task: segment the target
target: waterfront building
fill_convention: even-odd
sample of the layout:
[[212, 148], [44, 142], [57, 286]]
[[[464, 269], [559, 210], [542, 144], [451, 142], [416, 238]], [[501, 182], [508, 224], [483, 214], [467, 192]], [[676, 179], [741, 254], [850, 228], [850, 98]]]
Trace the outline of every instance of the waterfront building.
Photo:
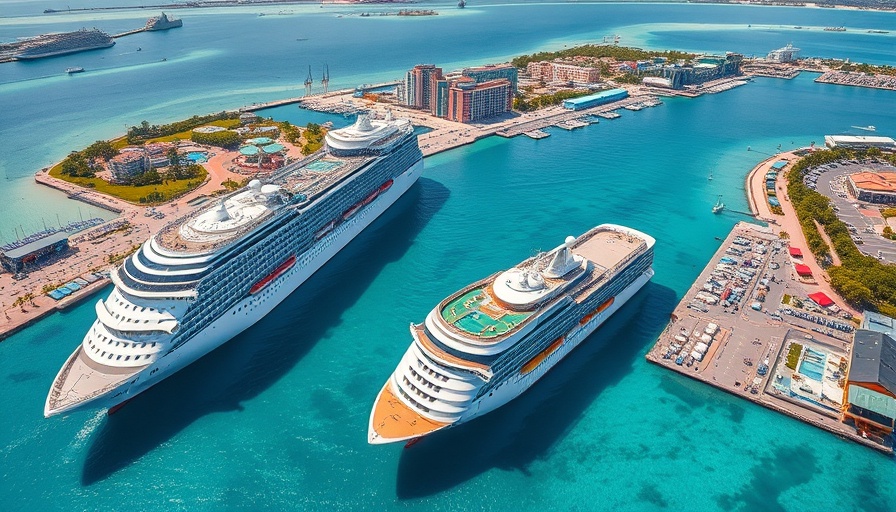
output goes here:
[[672, 88], [672, 81], [667, 78], [649, 76], [642, 79], [642, 84], [649, 87]]
[[406, 73], [405, 79], [403, 84], [401, 101], [404, 105], [426, 110], [431, 110], [432, 106], [432, 82], [442, 77], [442, 69], [430, 64], [417, 65]]
[[893, 138], [881, 136], [860, 136], [838, 135], [825, 135], [825, 145], [830, 148], [842, 147], [850, 149], [867, 149], [873, 147], [886, 151], [896, 151], [896, 142]]
[[792, 46], [789, 42], [785, 47], [773, 51], [767, 54], [766, 60], [779, 63], [786, 63], [796, 61], [799, 57], [800, 49]]
[[503, 64], [491, 64], [483, 66], [462, 69], [461, 75], [467, 77], [471, 78], [477, 83], [483, 83], [501, 79], [505, 79], [509, 81], [511, 85], [510, 91], [512, 95], [517, 91], [518, 81], [518, 71], [516, 67], [508, 63]]
[[613, 102], [628, 97], [628, 91], [621, 88], [614, 89], [603, 91], [593, 94], [563, 101], [563, 108], [570, 110], [578, 110]]
[[861, 433], [876, 440], [893, 434], [896, 423], [896, 341], [892, 338], [895, 319], [875, 313], [866, 311], [861, 325], [854, 335], [853, 350], [846, 380], [846, 399], [842, 414], [843, 421], [854, 424]]
[[68, 234], [65, 230], [51, 233], [44, 237], [22, 244], [10, 244], [0, 249], [0, 268], [15, 274], [38, 266], [51, 256], [65, 252], [69, 248], [68, 241]]
[[431, 114], [438, 117], [445, 118], [448, 114], [448, 96], [449, 82], [447, 78], [443, 77], [433, 79], [431, 87]]
[[147, 168], [146, 156], [141, 148], [135, 151], [123, 151], [108, 161], [109, 169], [112, 174], [112, 182], [117, 183], [126, 183], [135, 177], [143, 173]]
[[166, 167], [170, 165], [170, 162], [168, 154], [170, 150], [176, 148], [175, 144], [166, 142], [161, 142], [157, 143], [148, 143], [143, 146], [144, 154], [149, 166], [156, 168]]
[[847, 177], [847, 186], [850, 192], [856, 199], [872, 203], [883, 204], [892, 204], [896, 203], [896, 172], [882, 172], [866, 170], [862, 172], [852, 174]]
[[[694, 64], [686, 65], [668, 65], [657, 68], [653, 73], [658, 73], [664, 78], [669, 79], [674, 89], [680, 89], [687, 85], [697, 85], [709, 81], [732, 76], [738, 76], [742, 73], [741, 68], [743, 60], [743, 55], [730, 52], [723, 56], [704, 55], [698, 58]], [[638, 69], [636, 62], [634, 69]]]
[[530, 62], [527, 66], [527, 71], [531, 78], [537, 80], [542, 80], [546, 82], [571, 82], [581, 84], [590, 84], [598, 82], [600, 77], [600, 72], [598, 68], [562, 62], [540, 61], [542, 62]]
[[259, 118], [258, 115], [253, 112], [244, 112], [239, 115], [240, 124], [244, 126], [250, 124], [257, 122]]
[[512, 107], [513, 96], [511, 83], [506, 79], [500, 79], [482, 83], [476, 83], [472, 78], [465, 77], [451, 82], [448, 88], [447, 119], [453, 121], [465, 123], [474, 122], [492, 117], [510, 111]]

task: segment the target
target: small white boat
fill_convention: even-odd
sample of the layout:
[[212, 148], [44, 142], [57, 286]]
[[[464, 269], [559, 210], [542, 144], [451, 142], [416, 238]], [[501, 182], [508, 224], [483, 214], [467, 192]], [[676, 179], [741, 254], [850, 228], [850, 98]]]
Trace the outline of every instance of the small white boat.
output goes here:
[[853, 128], [866, 131], [876, 131], [876, 127], [872, 125], [871, 125], [863, 127], [864, 126], [852, 126], [852, 128]]
[[712, 209], [712, 213], [717, 214], [724, 210], [725, 206], [723, 202], [721, 200], [722, 195], [719, 195], [716, 203], [713, 207]]
[[66, 68], [65, 72], [69, 74], [84, 72], [86, 70], [82, 67], [68, 67], [70, 68]]

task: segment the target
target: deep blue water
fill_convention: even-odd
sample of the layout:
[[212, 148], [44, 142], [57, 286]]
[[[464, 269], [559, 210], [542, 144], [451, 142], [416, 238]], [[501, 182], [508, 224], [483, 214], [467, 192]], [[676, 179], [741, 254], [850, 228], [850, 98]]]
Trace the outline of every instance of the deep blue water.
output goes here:
[[[762, 79], [723, 94], [666, 101], [664, 105], [571, 132], [556, 130], [545, 140], [491, 138], [429, 158], [423, 178], [403, 199], [269, 316], [228, 344], [136, 399], [112, 418], [91, 411], [45, 420], [40, 416], [49, 383], [95, 317], [90, 302], [51, 317], [0, 343], [0, 500], [8, 509], [298, 509], [557, 510], [895, 510], [896, 463], [877, 453], [646, 363], [643, 358], [684, 292], [746, 206], [742, 184], [749, 169], [776, 149], [821, 142], [823, 135], [873, 123], [881, 134], [896, 134], [896, 93], [817, 84], [806, 74], [792, 81]], [[303, 8], [309, 15], [256, 17], [257, 9], [238, 16], [227, 11], [183, 11], [185, 28], [121, 43], [112, 50], [0, 69], [0, 110], [10, 113], [0, 125], [0, 169], [9, 186], [0, 205], [0, 225], [16, 215], [11, 189], [45, 197], [29, 180], [32, 169], [59, 159], [68, 148], [113, 135], [143, 119], [158, 122], [298, 93], [309, 60], [327, 61], [336, 87], [389, 78], [420, 60], [452, 67], [570, 43], [571, 34], [643, 34], [656, 48], [672, 48], [680, 37], [692, 49], [760, 53], [783, 45], [791, 39], [758, 40], [748, 30], [719, 30], [650, 28], [647, 23], [771, 24], [892, 28], [896, 15], [822, 10], [676, 5], [485, 5], [424, 20], [336, 18], [349, 7]], [[518, 400], [474, 422], [424, 440], [412, 448], [366, 445], [367, 418], [375, 395], [410, 342], [407, 327], [455, 289], [603, 222], [623, 223], [657, 237], [655, 279], [582, 346]], [[54, 3], [3, 3], [2, 11], [22, 17], [0, 19], [1, 35], [43, 31], [26, 10]], [[854, 34], [869, 62], [893, 61], [890, 40]], [[347, 120], [286, 106], [263, 113], [298, 123]], [[67, 78], [57, 71], [74, 64], [111, 70]], [[709, 211], [719, 193], [732, 211], [713, 216]], [[306, 54], [294, 49], [299, 36], [318, 46]], [[463, 33], [483, 38], [481, 45], [457, 43]], [[164, 66], [143, 62], [148, 56], [168, 55]], [[108, 21], [126, 29], [141, 20]]]

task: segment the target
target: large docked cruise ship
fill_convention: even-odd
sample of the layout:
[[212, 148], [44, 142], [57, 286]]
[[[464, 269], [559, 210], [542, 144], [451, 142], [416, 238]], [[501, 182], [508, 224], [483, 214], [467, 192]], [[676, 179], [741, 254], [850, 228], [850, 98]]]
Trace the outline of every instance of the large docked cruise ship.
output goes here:
[[651, 279], [654, 239], [644, 233], [618, 225], [605, 224], [596, 227], [577, 238], [569, 236], [557, 249], [527, 259], [512, 269], [497, 273], [466, 287], [445, 299], [430, 312], [423, 323], [410, 326], [412, 342], [394, 372], [378, 394], [370, 416], [368, 438], [371, 445], [414, 439], [470, 420], [493, 410], [520, 395], [579, 344]]
[[125, 401], [201, 357], [261, 319], [416, 183], [423, 169], [422, 155], [409, 120], [371, 120], [362, 114], [353, 126], [328, 132], [324, 150], [276, 172], [263, 184], [257, 180], [206, 208], [174, 221], [151, 237], [111, 275], [115, 288], [107, 299], [96, 302], [97, 319], [56, 376], [45, 403], [46, 417], [86, 407], [112, 407]]
[[45, 34], [23, 42], [15, 58], [27, 60], [61, 55], [84, 51], [111, 47], [116, 43], [111, 36], [97, 29], [82, 29], [77, 31], [64, 33]]

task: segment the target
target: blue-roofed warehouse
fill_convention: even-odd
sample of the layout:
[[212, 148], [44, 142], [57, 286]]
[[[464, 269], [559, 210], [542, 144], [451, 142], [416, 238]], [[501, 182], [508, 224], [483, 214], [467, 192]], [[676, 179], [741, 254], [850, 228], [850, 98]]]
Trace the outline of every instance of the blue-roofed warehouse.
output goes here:
[[628, 92], [624, 89], [618, 88], [599, 92], [595, 94], [584, 96], [563, 101], [563, 107], [568, 110], [579, 110], [608, 103], [628, 97]]
[[33, 268], [40, 265], [47, 257], [63, 252], [68, 249], [68, 232], [60, 231], [27, 243], [19, 244], [15, 247], [5, 246], [5, 250], [0, 250], [0, 267], [12, 273], [18, 273], [29, 267]]

